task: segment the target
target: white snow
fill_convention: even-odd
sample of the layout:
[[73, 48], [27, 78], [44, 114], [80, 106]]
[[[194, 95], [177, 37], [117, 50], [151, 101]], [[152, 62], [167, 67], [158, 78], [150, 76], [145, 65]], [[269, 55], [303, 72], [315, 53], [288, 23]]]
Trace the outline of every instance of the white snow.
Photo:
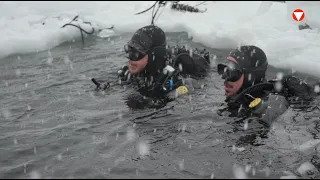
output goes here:
[[[320, 2], [289, 2], [285, 3], [256, 1], [252, 2], [209, 1], [202, 5], [196, 6], [201, 9], [208, 8], [206, 13], [186, 13], [170, 10], [169, 2], [155, 23], [167, 32], [179, 32], [184, 31], [192, 35], [194, 41], [213, 48], [235, 48], [239, 45], [252, 44], [260, 47], [267, 53], [269, 64], [278, 67], [283, 67], [310, 74], [320, 76], [320, 60], [318, 59], [320, 51], [320, 35], [318, 30], [320, 26], [319, 13]], [[140, 15], [133, 14], [143, 11], [155, 2], [123, 1], [106, 2], [92, 1], [82, 2], [60, 1], [25, 2], [11, 1], [1, 1], [0, 6], [0, 27], [1, 31], [0, 38], [0, 58], [14, 54], [49, 50], [66, 41], [81, 41], [79, 28], [68, 26], [62, 29], [61, 26], [69, 22], [78, 14], [79, 18], [78, 24], [89, 33], [93, 28], [82, 21], [89, 21], [97, 29], [109, 28], [114, 24], [114, 31], [104, 30], [97, 35], [101, 37], [107, 37], [124, 32], [133, 32], [142, 26], [149, 25], [151, 21], [151, 11]], [[305, 13], [305, 19], [301, 22], [297, 22], [292, 19], [292, 11], [297, 8], [303, 9]], [[298, 24], [306, 22], [314, 29], [310, 30], [298, 30]], [[200, 3], [195, 1], [185, 2], [181, 1], [181, 3], [193, 5]]]

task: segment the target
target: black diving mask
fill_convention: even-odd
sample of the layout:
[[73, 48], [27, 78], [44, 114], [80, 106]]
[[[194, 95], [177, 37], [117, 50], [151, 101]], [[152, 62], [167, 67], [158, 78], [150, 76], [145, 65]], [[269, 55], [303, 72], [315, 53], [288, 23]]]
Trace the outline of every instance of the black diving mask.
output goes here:
[[232, 61], [229, 61], [229, 60], [224, 64], [218, 64], [218, 71], [219, 75], [222, 75], [222, 79], [225, 79], [226, 81], [235, 82], [239, 80], [243, 73], [240, 68], [238, 64]]
[[127, 58], [132, 61], [138, 61], [140, 60], [148, 54], [143, 51], [139, 49], [141, 48], [137, 48], [133, 46], [126, 44], [125, 46], [124, 44], [124, 49], [125, 53], [129, 54], [128, 55]]

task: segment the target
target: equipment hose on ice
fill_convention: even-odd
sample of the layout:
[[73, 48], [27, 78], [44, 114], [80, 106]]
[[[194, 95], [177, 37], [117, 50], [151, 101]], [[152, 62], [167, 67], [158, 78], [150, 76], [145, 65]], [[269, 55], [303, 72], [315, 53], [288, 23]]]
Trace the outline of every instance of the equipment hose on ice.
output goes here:
[[[173, 1], [173, 3], [171, 7], [172, 10], [181, 11], [193, 12], [198, 13], [202, 13], [206, 11], [207, 10], [202, 11], [197, 8], [195, 8], [195, 6], [192, 6], [183, 4], [179, 4], [179, 1]], [[152, 9], [153, 8], [152, 12], [152, 16], [151, 25], [154, 25], [154, 21], [160, 7], [161, 7], [165, 6], [168, 1], [156, 1], [153, 5], [145, 10], [135, 14], [136, 15], [138, 15], [146, 12]], [[154, 12], [155, 9], [157, 4], [159, 4], [158, 5], [157, 9], [155, 13]], [[201, 3], [197, 5], [196, 6], [197, 6], [207, 1], [205, 1]], [[159, 17], [162, 14], [159, 14], [158, 19]]]
[[[96, 28], [92, 27], [91, 26], [92, 30], [91, 32], [88, 32], [82, 28], [81, 28], [79, 24], [78, 25], [72, 24], [71, 23], [78, 20], [79, 15], [78, 15], [74, 17], [73, 20], [66, 24], [61, 27], [62, 28], [66, 27], [67, 26], [72, 26], [76, 27], [80, 30], [82, 41], [83, 47], [84, 45], [84, 39], [83, 32], [87, 34], [88, 34], [92, 35], [95, 31], [95, 29]], [[91, 22], [82, 22], [86, 24], [92, 25]], [[104, 29], [108, 29], [110, 30], [114, 28], [114, 26], [109, 27], [111, 28], [104, 28]], [[99, 29], [99, 31], [102, 31], [103, 29]]]

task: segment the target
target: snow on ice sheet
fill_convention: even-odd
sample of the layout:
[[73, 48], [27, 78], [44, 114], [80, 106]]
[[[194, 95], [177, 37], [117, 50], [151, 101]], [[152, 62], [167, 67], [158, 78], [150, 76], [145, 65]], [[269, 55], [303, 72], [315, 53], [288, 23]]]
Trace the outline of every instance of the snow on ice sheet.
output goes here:
[[[234, 48], [240, 45], [252, 44], [261, 47], [267, 53], [269, 64], [277, 67], [290, 69], [303, 72], [320, 77], [320, 58], [320, 35], [318, 29], [320, 25], [319, 21], [320, 11], [316, 11], [320, 6], [319, 2], [291, 2], [287, 3], [267, 2], [229, 2], [209, 1], [196, 7], [203, 9], [208, 8], [206, 13], [187, 13], [172, 11], [169, 2], [163, 11], [155, 23], [167, 32], [187, 32], [192, 36], [194, 41], [213, 48]], [[64, 24], [71, 21], [74, 16], [79, 15], [79, 24], [88, 31], [92, 31], [90, 25], [81, 23], [81, 21], [90, 21], [96, 29], [108, 28], [114, 25], [114, 31], [103, 32], [103, 37], [125, 32], [133, 32], [143, 26], [151, 23], [151, 11], [140, 15], [133, 15], [136, 13], [146, 9], [154, 3], [153, 1], [147, 2], [132, 1], [102, 2], [95, 1], [77, 2], [54, 1], [50, 2], [36, 2], [2, 1], [0, 5], [0, 19], [1, 39], [0, 58], [14, 54], [41, 51], [53, 48], [64, 42], [81, 38], [79, 29], [69, 26], [65, 28], [60, 28]], [[312, 26], [312, 30], [298, 30], [298, 23], [292, 20], [291, 13], [294, 8], [302, 8], [306, 14], [305, 21]], [[194, 6], [200, 2], [181, 2]]]

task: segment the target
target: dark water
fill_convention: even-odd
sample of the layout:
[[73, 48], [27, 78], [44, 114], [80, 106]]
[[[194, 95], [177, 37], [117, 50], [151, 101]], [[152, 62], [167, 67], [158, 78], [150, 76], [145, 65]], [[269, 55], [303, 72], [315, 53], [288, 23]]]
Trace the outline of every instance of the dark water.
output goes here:
[[[205, 80], [206, 86], [174, 101], [159, 110], [152, 109], [132, 110], [125, 103], [126, 97], [134, 92], [128, 87], [115, 87], [104, 93], [94, 91], [94, 86], [88, 78], [93, 77], [102, 80], [109, 80], [116, 76], [115, 72], [126, 62], [122, 49], [131, 34], [126, 34], [105, 39], [97, 38], [86, 39], [86, 49], [81, 49], [80, 41], [73, 43], [65, 43], [49, 51], [13, 56], [0, 60], [0, 108], [1, 112], [0, 137], [0, 178], [154, 178], [228, 178], [241, 177], [236, 167], [247, 167], [247, 178], [279, 178], [285, 175], [284, 171], [289, 171], [301, 178], [320, 178], [317, 168], [303, 175], [299, 175], [297, 169], [303, 163], [312, 161], [317, 163], [318, 145], [299, 146], [310, 140], [317, 143], [319, 114], [316, 110], [308, 113], [290, 109], [267, 131], [256, 123], [249, 124], [248, 129], [244, 131], [244, 122], [231, 118], [226, 114], [218, 115], [217, 110], [223, 107], [224, 98], [223, 83], [216, 74], [215, 65], [227, 55], [229, 49], [221, 50], [206, 48], [217, 57], [212, 62], [212, 72]], [[186, 33], [168, 33], [169, 44], [187, 44], [192, 47], [204, 48], [202, 45], [191, 42]], [[270, 67], [268, 77], [274, 77], [277, 72], [289, 72]], [[313, 82], [314, 78], [299, 74], [300, 77]]]

